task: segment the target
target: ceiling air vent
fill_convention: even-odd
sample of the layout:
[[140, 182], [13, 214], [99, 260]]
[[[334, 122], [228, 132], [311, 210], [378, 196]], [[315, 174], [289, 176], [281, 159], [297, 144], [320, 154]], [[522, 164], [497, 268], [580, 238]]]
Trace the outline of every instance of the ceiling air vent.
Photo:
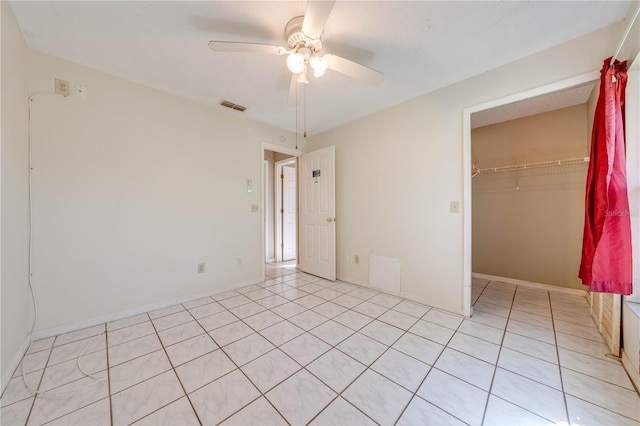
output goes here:
[[242, 112], [246, 111], [246, 107], [240, 105], [224, 100], [219, 104], [224, 107], [225, 107]]

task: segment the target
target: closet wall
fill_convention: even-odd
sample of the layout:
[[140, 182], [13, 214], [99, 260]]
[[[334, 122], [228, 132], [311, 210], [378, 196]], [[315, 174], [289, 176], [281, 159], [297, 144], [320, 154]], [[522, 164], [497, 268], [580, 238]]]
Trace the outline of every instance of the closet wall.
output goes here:
[[[494, 173], [482, 173], [473, 178], [472, 204], [473, 208], [472, 262], [473, 272], [579, 289], [584, 289], [577, 276], [581, 253], [584, 207], [585, 182], [588, 163]], [[586, 157], [589, 153], [589, 103], [478, 128], [472, 130], [472, 162], [480, 169]]]

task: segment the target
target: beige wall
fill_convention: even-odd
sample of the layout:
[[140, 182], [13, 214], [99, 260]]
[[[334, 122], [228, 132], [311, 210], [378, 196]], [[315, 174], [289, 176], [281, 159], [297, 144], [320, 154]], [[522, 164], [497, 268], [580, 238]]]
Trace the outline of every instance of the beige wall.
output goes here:
[[[472, 249], [472, 262], [473, 272], [573, 288], [584, 289], [577, 275], [581, 255], [585, 188], [587, 164], [580, 164], [509, 172], [480, 174], [473, 178]], [[472, 156], [474, 164], [481, 169], [486, 168], [585, 157], [589, 154], [588, 142], [590, 133], [587, 126], [587, 104], [575, 106], [472, 130]]]
[[1, 124], [1, 189], [0, 213], [1, 221], [0, 231], [1, 241], [1, 270], [0, 274], [1, 286], [1, 365], [2, 389], [6, 384], [21, 355], [19, 351], [30, 330], [33, 312], [28, 286], [28, 131], [27, 47], [12, 10], [8, 2], [1, 2]]
[[[463, 170], [463, 112], [464, 108], [552, 83], [599, 69], [601, 62], [617, 44], [622, 26], [617, 25], [569, 42], [353, 122], [312, 137], [307, 151], [330, 145], [336, 146], [336, 222], [338, 262], [337, 273], [340, 278], [360, 283], [368, 283], [368, 258], [372, 253], [402, 259], [401, 292], [438, 308], [463, 313], [463, 214], [449, 212], [450, 201], [463, 199], [463, 176], [470, 171]], [[360, 254], [360, 265], [344, 261], [344, 255]]]
[[[34, 280], [41, 314], [40, 329], [95, 320], [103, 316], [260, 281], [264, 260], [262, 255], [261, 214], [251, 212], [251, 204], [261, 204], [262, 189], [255, 183], [253, 193], [247, 193], [246, 181], [260, 182], [262, 173], [262, 141], [280, 145], [280, 136], [293, 141], [292, 133], [243, 118], [239, 113], [217, 110], [33, 51], [29, 55], [29, 82], [31, 91], [50, 90], [55, 77], [86, 86], [87, 98], [44, 97], [33, 103], [34, 220]], [[206, 273], [197, 274], [197, 263], [206, 263]], [[243, 257], [243, 267], [236, 267], [236, 257]]]

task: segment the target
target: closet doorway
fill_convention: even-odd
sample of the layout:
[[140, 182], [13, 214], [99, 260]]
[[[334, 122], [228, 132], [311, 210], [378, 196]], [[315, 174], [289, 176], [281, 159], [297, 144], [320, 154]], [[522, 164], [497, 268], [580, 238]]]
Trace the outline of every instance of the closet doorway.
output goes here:
[[[468, 316], [472, 315], [473, 294], [472, 285], [473, 246], [472, 225], [473, 221], [473, 188], [472, 177], [484, 166], [473, 164], [472, 153], [472, 122], [477, 125], [478, 119], [488, 116], [500, 117], [504, 118], [508, 114], [515, 113], [514, 119], [520, 113], [520, 117], [527, 116], [521, 112], [536, 105], [547, 109], [540, 109], [537, 114], [562, 107], [557, 104], [549, 109], [550, 102], [546, 102], [554, 97], [561, 98], [565, 97], [563, 92], [584, 88], [599, 80], [599, 75], [597, 71], [573, 78], [482, 104], [467, 108], [463, 111], [463, 149], [465, 174], [463, 184], [463, 216], [464, 230], [463, 235], [464, 279], [464, 313]], [[494, 167], [496, 169], [503, 166], [521, 166], [529, 162], [533, 163], [538, 162], [529, 158], [518, 158], [511, 153], [499, 159], [501, 164], [488, 164], [486, 168]], [[516, 174], [512, 172], [511, 191], [516, 192], [524, 188], [518, 181]], [[518, 226], [525, 227], [532, 225], [522, 222]], [[554, 206], [548, 206], [548, 210], [553, 210]], [[585, 135], [591, 133], [585, 129]], [[518, 222], [517, 218], [511, 220]], [[575, 157], [571, 155], [567, 159]], [[589, 143], [585, 140], [584, 145]]]
[[471, 146], [473, 175], [472, 184], [472, 273], [491, 276], [495, 280], [510, 279], [550, 285], [559, 290], [571, 289], [580, 292], [585, 290], [577, 274], [581, 256], [586, 176], [588, 168], [593, 113], [598, 97], [598, 88], [594, 82], [548, 95], [477, 113], [472, 116]]
[[[527, 282], [547, 284], [566, 293], [578, 292], [583, 294], [586, 288], [581, 285], [577, 277], [581, 251], [581, 243], [584, 214], [584, 192], [594, 113], [599, 87], [599, 72], [592, 72], [578, 77], [464, 110], [464, 157], [466, 170], [464, 182], [464, 253], [465, 311], [469, 316], [474, 312], [472, 306], [478, 294], [472, 280], [478, 266], [484, 262], [484, 267], [492, 267], [485, 262], [487, 253], [472, 249], [478, 243], [479, 233], [487, 229], [479, 221], [477, 208], [487, 205], [487, 200], [480, 201], [482, 197], [499, 198], [499, 192], [510, 193], [511, 197], [526, 199], [525, 191], [537, 196], [528, 201], [530, 209], [542, 209], [548, 213], [546, 220], [559, 222], [548, 226], [561, 225], [556, 231], [569, 244], [563, 251], [570, 250], [574, 259], [565, 256], [563, 268], [570, 278], [561, 280], [561, 285], [538, 278], [523, 275], [507, 281], [512, 283]], [[522, 109], [526, 102], [537, 102], [551, 97], [583, 89], [592, 91], [583, 109], [587, 116], [585, 129], [584, 156], [579, 150], [556, 152], [552, 158], [520, 158], [512, 153], [502, 158], [503, 164], [483, 165], [481, 156], [474, 155], [473, 121], [485, 113], [496, 112], [505, 113], [511, 108]], [[621, 348], [621, 310], [626, 306], [620, 296], [600, 293], [592, 293], [587, 296], [590, 306], [589, 313], [612, 354], [618, 356]], [[633, 153], [637, 151], [637, 120], [627, 120], [627, 139], [628, 177], [632, 186], [637, 167]], [[511, 222], [517, 222], [514, 229], [528, 227], [536, 231], [536, 223], [517, 217], [510, 217]], [[527, 259], [531, 245], [522, 237], [521, 257]], [[499, 222], [497, 226], [514, 227], [504, 218], [497, 217], [502, 213], [499, 208], [496, 217], [488, 217]], [[637, 96], [637, 86], [627, 85], [627, 100]], [[553, 190], [561, 195], [557, 202], [549, 202], [548, 197]], [[553, 243], [537, 248], [538, 253], [544, 250], [551, 252], [554, 248]], [[495, 182], [503, 181], [501, 185], [488, 185], [486, 179]], [[509, 275], [509, 271], [493, 275], [497, 277]], [[476, 189], [486, 191], [479, 198]], [[476, 179], [484, 174], [485, 182]], [[555, 148], [564, 149], [559, 142]], [[508, 203], [503, 203], [502, 208], [507, 209]], [[572, 210], [571, 215], [566, 215], [566, 210]], [[574, 280], [572, 285], [565, 285], [570, 280]], [[582, 191], [580, 196], [576, 196], [578, 190]], [[633, 203], [633, 192], [629, 200]], [[483, 255], [485, 259], [475, 258]], [[491, 279], [492, 274], [485, 274]], [[572, 107], [564, 105], [565, 109]]]

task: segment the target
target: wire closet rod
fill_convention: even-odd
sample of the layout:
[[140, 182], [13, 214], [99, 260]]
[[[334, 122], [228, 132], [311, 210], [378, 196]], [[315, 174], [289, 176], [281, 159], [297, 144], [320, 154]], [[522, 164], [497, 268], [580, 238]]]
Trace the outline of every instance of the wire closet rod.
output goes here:
[[533, 169], [537, 168], [561, 166], [573, 164], [589, 163], [589, 157], [578, 157], [580, 158], [575, 158], [532, 163], [523, 164], [480, 169], [473, 165], [473, 169], [472, 176], [479, 174], [514, 171], [517, 170]]
[[620, 53], [621, 50], [636, 20], [640, 14], [640, 2], [638, 7], [633, 16], [630, 20], [620, 41], [617, 47], [615, 54], [613, 55], [609, 66], [612, 66]]

